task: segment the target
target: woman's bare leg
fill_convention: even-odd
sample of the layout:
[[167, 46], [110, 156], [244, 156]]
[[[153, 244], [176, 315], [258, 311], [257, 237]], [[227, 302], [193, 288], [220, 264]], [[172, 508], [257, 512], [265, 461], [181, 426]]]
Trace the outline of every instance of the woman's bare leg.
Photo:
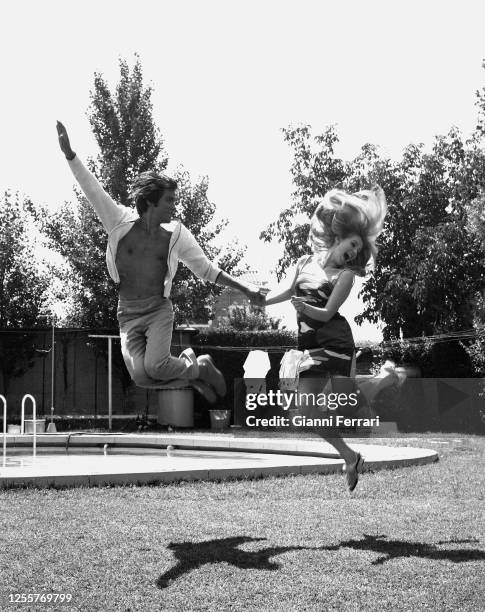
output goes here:
[[[358, 453], [351, 448], [344, 440], [341, 436], [337, 428], [320, 427], [322, 428], [315, 428], [316, 433], [335, 448], [347, 465], [354, 464], [358, 457]], [[330, 379], [323, 379], [300, 377], [298, 389], [298, 394], [306, 394], [311, 398], [317, 398], [319, 394], [323, 393], [328, 394], [332, 389]], [[315, 403], [312, 405], [311, 401], [307, 401], [301, 408], [302, 413], [309, 418], [321, 418], [332, 414], [332, 411], [326, 412]]]
[[[320, 379], [302, 377], [299, 382], [298, 392], [308, 394], [303, 397], [307, 399], [305, 405], [301, 408], [303, 413], [307, 416], [317, 418], [330, 414], [322, 410], [315, 401], [319, 394], [332, 392], [345, 393], [350, 393], [355, 390], [354, 380], [346, 377]], [[335, 448], [345, 462], [345, 467], [347, 484], [350, 491], [354, 490], [358, 482], [359, 476], [363, 469], [364, 461], [360, 454], [352, 449], [341, 436], [337, 427], [319, 427], [314, 429], [318, 435]]]

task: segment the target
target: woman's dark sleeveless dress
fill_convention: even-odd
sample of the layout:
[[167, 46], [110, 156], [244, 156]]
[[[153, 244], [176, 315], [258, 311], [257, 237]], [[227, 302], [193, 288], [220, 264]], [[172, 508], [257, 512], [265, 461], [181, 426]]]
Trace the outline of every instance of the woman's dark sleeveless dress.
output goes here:
[[[329, 375], [351, 376], [355, 347], [351, 329], [346, 319], [337, 312], [328, 322], [318, 321], [303, 313], [297, 313], [298, 331], [298, 350], [308, 350], [311, 360], [305, 360], [302, 373], [308, 376], [318, 377]], [[301, 263], [298, 270], [295, 285], [295, 292], [297, 296], [305, 297], [305, 303], [320, 308], [325, 307], [342, 270], [322, 268], [313, 254]]]

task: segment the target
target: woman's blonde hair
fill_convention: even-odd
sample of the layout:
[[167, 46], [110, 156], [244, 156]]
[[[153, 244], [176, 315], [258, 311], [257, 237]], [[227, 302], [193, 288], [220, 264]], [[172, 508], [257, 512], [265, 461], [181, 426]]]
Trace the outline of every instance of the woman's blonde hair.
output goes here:
[[376, 239], [382, 231], [384, 221], [387, 211], [386, 199], [383, 190], [377, 186], [369, 190], [360, 191], [352, 194], [340, 189], [333, 189], [326, 193], [322, 200], [318, 205], [311, 219], [309, 237], [313, 252], [322, 254], [333, 246], [337, 237], [343, 239], [353, 234], [359, 235], [363, 242], [363, 247], [357, 256], [347, 267], [354, 270], [358, 275], [364, 275], [366, 266], [371, 258], [375, 258], [377, 254]]

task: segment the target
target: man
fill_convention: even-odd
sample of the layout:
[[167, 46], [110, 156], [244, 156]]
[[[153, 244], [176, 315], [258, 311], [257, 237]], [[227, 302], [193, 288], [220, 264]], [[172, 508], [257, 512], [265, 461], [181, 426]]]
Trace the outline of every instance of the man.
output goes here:
[[100, 219], [108, 235], [106, 258], [109, 275], [119, 286], [118, 316], [122, 353], [130, 376], [139, 387], [157, 388], [192, 385], [210, 402], [215, 402], [217, 394], [224, 395], [226, 391], [225, 380], [208, 354], [196, 358], [192, 349], [187, 349], [177, 358], [170, 354], [173, 325], [173, 311], [170, 296], [172, 281], [180, 260], [202, 280], [238, 289], [257, 305], [265, 303], [263, 295], [220, 270], [209, 261], [189, 230], [179, 221], [173, 221], [178, 186], [173, 179], [151, 172], [142, 173], [133, 183], [132, 192], [137, 210], [116, 204], [104, 190], [92, 173], [87, 170], [72, 149], [67, 132], [62, 123], [56, 122], [60, 146], [78, 183]]

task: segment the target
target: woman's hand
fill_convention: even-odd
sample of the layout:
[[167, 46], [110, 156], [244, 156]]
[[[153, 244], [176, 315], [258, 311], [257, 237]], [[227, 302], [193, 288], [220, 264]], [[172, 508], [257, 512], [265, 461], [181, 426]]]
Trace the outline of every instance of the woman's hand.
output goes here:
[[294, 296], [292, 296], [290, 301], [297, 313], [302, 314], [304, 314], [308, 307], [308, 306], [305, 301], [306, 298], [302, 297]]

